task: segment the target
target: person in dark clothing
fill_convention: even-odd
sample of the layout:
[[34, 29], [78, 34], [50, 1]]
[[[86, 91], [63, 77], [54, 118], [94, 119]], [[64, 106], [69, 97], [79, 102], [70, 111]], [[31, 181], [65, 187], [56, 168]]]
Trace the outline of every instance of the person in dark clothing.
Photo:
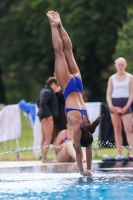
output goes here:
[[46, 84], [43, 89], [39, 92], [37, 104], [39, 109], [38, 112], [37, 116], [38, 115], [42, 125], [42, 139], [41, 143], [42, 153], [42, 162], [47, 162], [47, 160], [46, 158], [50, 143], [51, 143], [53, 131], [54, 125], [54, 119], [55, 121], [58, 117], [58, 102], [57, 98], [55, 94], [58, 87], [58, 85], [57, 81], [55, 77], [49, 77], [46, 82]]
[[66, 126], [67, 124], [67, 120], [65, 112], [65, 102], [63, 93], [60, 87], [58, 87], [57, 92], [55, 94], [57, 98], [58, 102], [58, 118], [55, 119], [55, 124], [54, 139], [55, 139], [60, 131], [64, 130], [68, 127]]

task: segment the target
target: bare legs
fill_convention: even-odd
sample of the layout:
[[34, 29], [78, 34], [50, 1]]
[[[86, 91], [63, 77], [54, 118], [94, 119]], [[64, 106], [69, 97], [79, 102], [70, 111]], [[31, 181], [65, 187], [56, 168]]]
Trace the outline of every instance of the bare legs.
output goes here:
[[115, 143], [118, 153], [118, 155], [122, 156], [122, 146], [123, 142], [122, 137], [122, 128], [121, 119], [120, 115], [112, 114], [111, 113], [111, 118], [114, 130]]
[[[41, 143], [41, 147], [42, 155], [43, 155], [43, 151], [45, 138], [45, 135], [43, 126], [45, 125], [44, 121], [41, 122], [42, 128], [42, 134]], [[42, 157], [43, 157], [44, 156], [42, 156]]]
[[122, 118], [123, 123], [125, 132], [126, 134], [128, 145], [130, 146], [132, 153], [133, 156], [133, 135], [132, 120], [132, 114], [125, 114], [127, 115], [123, 115]]
[[50, 118], [45, 118], [41, 120], [42, 127], [43, 131], [42, 129], [43, 136], [42, 134], [43, 138], [42, 136], [42, 144], [41, 142], [42, 148], [42, 162], [47, 162], [47, 159], [46, 158], [50, 143], [51, 143], [53, 131], [54, 124], [53, 119], [53, 117], [48, 117]]
[[63, 43], [63, 48], [65, 56], [69, 70], [70, 74], [75, 75], [76, 75], [80, 76], [80, 72], [77, 65], [73, 55], [72, 46], [72, 44], [69, 36], [65, 30], [61, 22], [61, 20], [59, 14], [57, 12], [53, 12], [53, 15], [54, 19], [58, 21], [59, 22], [59, 26], [60, 36]]
[[[47, 14], [48, 17], [50, 22], [51, 27], [52, 39], [54, 49], [55, 53], [55, 73], [60, 86], [61, 86], [62, 90], [63, 90], [63, 92], [71, 78], [71, 75], [69, 71], [68, 67], [63, 50], [63, 44], [59, 34], [58, 27], [57, 19], [56, 21], [53, 17], [53, 12], [51, 11], [50, 10]], [[63, 76], [63, 80], [62, 78]]]
[[[50, 22], [52, 35], [52, 39], [55, 52], [55, 73], [57, 77], [59, 83], [62, 89], [64, 90], [64, 89], [70, 80], [71, 79], [71, 75], [75, 75], [81, 78], [80, 72], [77, 65], [73, 55], [72, 48], [72, 44], [70, 39], [67, 33], [63, 27], [61, 22], [60, 17], [58, 13], [53, 11], [49, 11], [47, 14], [48, 17]], [[65, 80], [62, 81], [62, 76], [63, 76]]]
[[[112, 123], [113, 123], [115, 137], [115, 141], [118, 152], [118, 154], [122, 156], [122, 147], [123, 143], [122, 134], [122, 125], [121, 123], [123, 122], [124, 128], [126, 135], [128, 144], [131, 148], [132, 152], [133, 155], [133, 137], [132, 122], [132, 116], [131, 114], [127, 114], [120, 116], [121, 115], [111, 114]], [[121, 121], [122, 119], [122, 122]]]

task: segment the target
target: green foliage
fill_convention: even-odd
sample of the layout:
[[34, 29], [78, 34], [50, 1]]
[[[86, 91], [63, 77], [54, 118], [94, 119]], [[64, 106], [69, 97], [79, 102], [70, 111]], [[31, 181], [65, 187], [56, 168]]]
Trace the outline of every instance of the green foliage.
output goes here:
[[2, 17], [0, 22], [1, 26], [1, 36], [4, 38], [1, 38], [3, 44], [2, 47], [1, 61], [3, 68], [4, 73], [3, 76], [3, 80], [5, 84], [6, 90], [7, 103], [17, 103], [20, 99], [25, 98], [29, 101], [36, 101], [38, 92], [45, 82], [45, 80], [49, 74], [53, 73], [53, 66], [51, 72], [47, 66], [49, 62], [49, 57], [45, 58], [45, 53], [47, 50], [47, 48], [50, 53], [48, 46], [45, 41], [47, 41], [46, 34], [45, 34], [47, 27], [45, 26], [47, 18], [45, 14], [47, 10], [44, 8], [48, 6], [43, 2], [43, 6], [40, 4], [35, 6], [35, 1], [29, 2], [25, 0], [16, 6], [12, 6], [9, 11], [9, 15]]
[[133, 73], [133, 55], [132, 57], [133, 53], [133, 39], [132, 41], [133, 35], [133, 31], [132, 33], [133, 27], [133, 7], [129, 7], [131, 8], [128, 8], [128, 20], [127, 22], [123, 24], [123, 26], [122, 30], [119, 31], [118, 37], [118, 41], [116, 46], [116, 50], [113, 57], [114, 57], [115, 60], [118, 57], [123, 57], [127, 60], [128, 66], [127, 71], [131, 73]]
[[0, 14], [0, 41], [1, 45], [0, 56], [0, 63], [3, 73], [2, 78], [6, 91], [6, 104], [16, 103], [21, 99], [27, 99], [25, 100], [35, 102], [37, 98], [37, 94], [44, 84], [47, 77], [53, 75], [54, 67], [54, 53], [51, 40], [51, 35], [49, 23], [45, 13], [49, 10], [54, 10], [60, 13], [62, 21], [72, 40], [75, 58], [81, 71], [85, 90], [90, 90], [90, 101], [104, 101], [107, 79], [105, 74], [112, 62], [112, 58], [117, 40], [117, 32], [122, 27], [122, 23], [127, 19], [127, 8], [131, 0], [126, 1], [114, 0], [110, 1], [102, 0], [89, 0], [91, 1], [84, 0], [68, 1], [62, 0], [33, 0], [29, 1], [25, 0], [14, 1], [4, 0], [4, 4], [0, 4], [0, 10], [6, 10]]

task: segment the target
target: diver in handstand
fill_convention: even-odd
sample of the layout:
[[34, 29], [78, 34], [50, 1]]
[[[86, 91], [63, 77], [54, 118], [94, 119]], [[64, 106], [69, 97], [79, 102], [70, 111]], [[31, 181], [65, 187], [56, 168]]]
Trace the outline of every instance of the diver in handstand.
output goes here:
[[[102, 117], [98, 117], [95, 121], [91, 123], [88, 116], [87, 111], [82, 95], [83, 88], [80, 71], [79, 70], [73, 55], [72, 48], [72, 44], [70, 39], [62, 24], [59, 13], [53, 11], [49, 11], [47, 14], [51, 27], [52, 39], [54, 49], [55, 53], [55, 73], [59, 84], [64, 94], [65, 102], [65, 108], [67, 116], [68, 123], [73, 127], [73, 130], [74, 144], [76, 152], [76, 157], [78, 166], [80, 173], [81, 174], [85, 176], [91, 176], [92, 151], [93, 134], [96, 128], [99, 124], [102, 119]], [[82, 153], [81, 146], [86, 147], [86, 151], [87, 169], [85, 170], [83, 169], [82, 158]]]

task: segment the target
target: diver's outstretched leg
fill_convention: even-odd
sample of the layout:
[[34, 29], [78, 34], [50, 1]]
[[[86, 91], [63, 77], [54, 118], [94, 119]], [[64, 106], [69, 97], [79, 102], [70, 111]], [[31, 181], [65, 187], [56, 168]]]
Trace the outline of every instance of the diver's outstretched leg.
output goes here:
[[47, 16], [49, 20], [51, 26], [52, 40], [55, 53], [55, 73], [59, 84], [63, 91], [65, 89], [67, 85], [71, 78], [71, 75], [69, 71], [65, 56], [63, 50], [63, 44], [58, 31], [58, 26], [59, 24], [57, 20], [53, 18], [53, 11], [49, 11], [47, 14]]
[[72, 46], [72, 44], [69, 36], [63, 26], [61, 21], [60, 16], [58, 12], [54, 12], [53, 10], [53, 16], [55, 20], [59, 22], [59, 26], [60, 36], [62, 40], [63, 44], [63, 48], [68, 66], [70, 73], [70, 74], [79, 76], [80, 77], [81, 77], [80, 72], [78, 68], [77, 64], [73, 55]]

